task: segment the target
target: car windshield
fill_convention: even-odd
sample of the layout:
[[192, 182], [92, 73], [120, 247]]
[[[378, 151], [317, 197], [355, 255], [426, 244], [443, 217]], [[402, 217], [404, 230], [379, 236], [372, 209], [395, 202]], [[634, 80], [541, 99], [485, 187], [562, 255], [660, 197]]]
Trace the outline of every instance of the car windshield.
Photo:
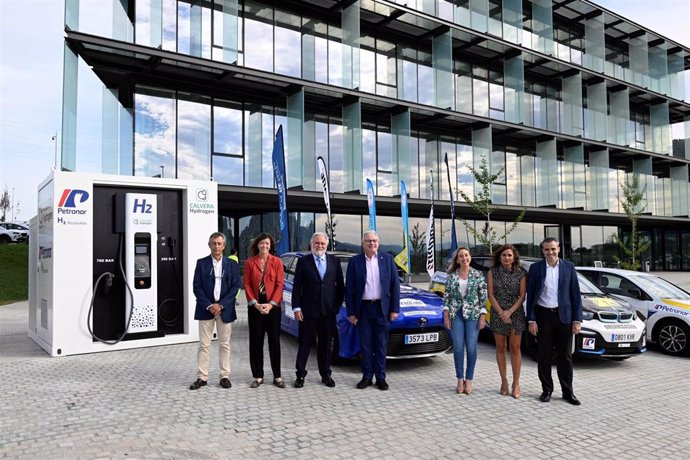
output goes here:
[[650, 295], [654, 298], [669, 298], [690, 300], [690, 294], [677, 286], [665, 280], [656, 276], [630, 275], [630, 280], [634, 282]]
[[593, 283], [580, 273], [577, 273], [579, 284], [580, 290], [582, 294], [603, 294], [603, 292], [598, 288]]

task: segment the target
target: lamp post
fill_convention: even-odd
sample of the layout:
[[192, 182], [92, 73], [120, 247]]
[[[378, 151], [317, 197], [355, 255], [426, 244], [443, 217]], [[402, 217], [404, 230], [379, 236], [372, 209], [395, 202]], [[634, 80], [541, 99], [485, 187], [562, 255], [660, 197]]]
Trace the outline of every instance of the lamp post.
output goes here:
[[12, 186], [11, 203], [10, 203], [12, 214], [12, 222], [16, 221], [15, 220], [15, 215], [14, 198], [14, 194], [15, 188], [13, 187]]
[[52, 136], [52, 140], [54, 141], [54, 149], [55, 161], [54, 159], [55, 164], [54, 168], [58, 170], [58, 163], [59, 165], [58, 156], [58, 135], [57, 130], [54, 136]]

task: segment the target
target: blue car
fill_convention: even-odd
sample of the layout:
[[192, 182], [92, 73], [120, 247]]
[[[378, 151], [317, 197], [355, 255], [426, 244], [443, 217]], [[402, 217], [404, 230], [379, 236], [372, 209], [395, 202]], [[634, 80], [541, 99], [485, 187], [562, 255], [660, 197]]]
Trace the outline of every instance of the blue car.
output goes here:
[[[443, 326], [442, 299], [435, 294], [401, 283], [400, 290], [400, 313], [398, 319], [390, 324], [387, 359], [429, 357], [444, 353], [451, 348], [451, 341]], [[356, 358], [361, 350], [357, 328], [348, 321], [345, 305], [343, 303], [336, 318], [337, 332], [332, 348], [333, 359], [342, 358], [349, 359]], [[281, 330], [296, 337], [298, 333], [298, 325], [292, 310], [291, 298], [296, 265], [298, 260], [309, 253], [293, 253], [281, 255], [285, 270], [285, 283], [282, 306]], [[343, 274], [347, 272], [348, 261], [355, 254], [340, 252], [333, 253], [341, 261]]]

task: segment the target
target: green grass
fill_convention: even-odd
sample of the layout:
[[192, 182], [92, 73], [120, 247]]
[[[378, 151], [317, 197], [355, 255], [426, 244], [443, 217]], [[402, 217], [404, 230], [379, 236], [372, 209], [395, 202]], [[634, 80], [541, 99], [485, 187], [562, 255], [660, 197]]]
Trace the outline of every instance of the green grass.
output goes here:
[[24, 243], [19, 244], [0, 244], [0, 305], [4, 305], [10, 303], [28, 299], [28, 244]]

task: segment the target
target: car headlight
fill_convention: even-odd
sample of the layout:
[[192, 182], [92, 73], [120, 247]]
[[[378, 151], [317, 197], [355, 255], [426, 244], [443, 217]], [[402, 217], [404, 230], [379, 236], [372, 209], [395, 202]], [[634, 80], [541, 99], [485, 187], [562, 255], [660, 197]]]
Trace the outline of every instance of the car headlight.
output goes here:
[[584, 321], [585, 320], [592, 320], [594, 317], [594, 313], [590, 311], [583, 311], [582, 316]]

